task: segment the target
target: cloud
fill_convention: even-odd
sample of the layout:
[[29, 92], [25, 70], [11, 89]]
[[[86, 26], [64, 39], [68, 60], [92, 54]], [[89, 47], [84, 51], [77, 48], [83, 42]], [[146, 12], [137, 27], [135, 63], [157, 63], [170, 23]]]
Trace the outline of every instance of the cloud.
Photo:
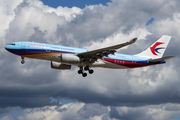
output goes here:
[[72, 119], [85, 120], [94, 120], [92, 119], [101, 120], [107, 120], [105, 119], [112, 120], [125, 120], [129, 119], [140, 120], [148, 119], [146, 120], [160, 120], [158, 119], [167, 120], [173, 120], [179, 116], [180, 114], [180, 108], [179, 104], [171, 104], [171, 103], [156, 105], [151, 105], [139, 107], [125, 107], [127, 106], [121, 107], [103, 106], [98, 104], [94, 104], [74, 103], [70, 103], [62, 106], [46, 106], [39, 108], [27, 109], [23, 110], [22, 114], [18, 115], [14, 118], [10, 115], [10, 114], [2, 118], [2, 120], [11, 118], [12, 120], [16, 119], [17, 120], [22, 120], [27, 119], [25, 120], [38, 119], [52, 119], [56, 120], [59, 119], [68, 120]]
[[[47, 105], [49, 116], [52, 110], [52, 117], [62, 116], [67, 117], [67, 112], [60, 113], [54, 109], [57, 107], [51, 108], [53, 104], [49, 98], [51, 97], [56, 99], [63, 98], [72, 99], [81, 103], [68, 104], [68, 111], [77, 111], [66, 119], [72, 118], [82, 107], [87, 105], [90, 110], [86, 116], [81, 109], [80, 118], [92, 119], [97, 117], [98, 119], [113, 118], [127, 119], [129, 115], [138, 117], [141, 113], [143, 119], [151, 113], [148, 107], [155, 105], [155, 108], [151, 109], [167, 113], [167, 114], [162, 113], [163, 118], [172, 118], [180, 112], [172, 112], [164, 109], [161, 111], [161, 105], [173, 104], [171, 109], [177, 109], [175, 105], [179, 106], [179, 80], [180, 76], [178, 72], [180, 70], [179, 63], [179, 40], [180, 36], [179, 31], [180, 19], [179, 6], [180, 2], [174, 0], [156, 1], [143, 1], [137, 0], [135, 4], [128, 0], [121, 0], [123, 1], [114, 0], [105, 6], [101, 5], [91, 5], [81, 9], [76, 7], [70, 8], [60, 6], [56, 9], [45, 5], [39, 0], [21, 0], [17, 1], [3, 0], [0, 5], [1, 10], [0, 15], [2, 16], [0, 24], [1, 25], [0, 34], [1, 43], [0, 46], [0, 64], [1, 70], [0, 89], [1, 113], [7, 112], [14, 108], [30, 108], [19, 117], [19, 119], [33, 115], [38, 118], [45, 116], [43, 112], [39, 113]], [[26, 59], [26, 65], [20, 65], [20, 57], [11, 54], [4, 50], [4, 46], [9, 43], [16, 41], [31, 41], [85, 48], [92, 49], [103, 47], [125, 42], [137, 36], [139, 39], [135, 44], [119, 50], [120, 53], [137, 54], [149, 46], [163, 34], [171, 35], [172, 39], [164, 56], [173, 55], [177, 57], [168, 60], [166, 64], [143, 68], [124, 70], [118, 70], [95, 68], [95, 73], [85, 78], [77, 74], [78, 67], [74, 67], [69, 71], [61, 71], [50, 69], [50, 61], [45, 61]], [[150, 26], [144, 26], [148, 20], [153, 17], [155, 20]], [[153, 117], [149, 118], [156, 119], [161, 118], [152, 111]], [[90, 111], [93, 109], [91, 106], [97, 107], [97, 114]], [[124, 110], [129, 110], [125, 115], [120, 112], [127, 112]], [[112, 112], [108, 112], [110, 106]], [[99, 112], [101, 107], [103, 112]], [[135, 112], [138, 108], [138, 113]], [[57, 109], [61, 108], [59, 105]]]

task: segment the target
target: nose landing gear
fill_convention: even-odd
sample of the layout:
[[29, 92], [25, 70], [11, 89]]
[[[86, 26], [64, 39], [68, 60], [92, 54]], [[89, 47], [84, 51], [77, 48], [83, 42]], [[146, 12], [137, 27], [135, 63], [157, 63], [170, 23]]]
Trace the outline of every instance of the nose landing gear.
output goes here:
[[82, 68], [81, 66], [79, 70], [78, 69], [78, 74], [82, 74], [83, 77], [86, 77], [87, 75], [87, 73], [85, 71], [89, 71], [89, 74], [95, 73], [94, 72], [92, 68], [91, 70], [89, 66], [86, 66], [86, 68], [85, 66], [83, 71], [83, 66]]
[[24, 57], [20, 57], [22, 58], [21, 64], [24, 64], [25, 62]]

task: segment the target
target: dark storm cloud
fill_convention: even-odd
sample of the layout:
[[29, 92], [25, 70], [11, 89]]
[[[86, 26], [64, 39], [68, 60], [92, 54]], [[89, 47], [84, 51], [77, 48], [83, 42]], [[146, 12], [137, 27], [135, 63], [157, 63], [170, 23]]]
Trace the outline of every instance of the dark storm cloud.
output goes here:
[[[131, 107], [107, 107], [97, 104], [90, 104], [76, 103], [72, 103], [67, 105], [61, 106], [46, 106], [41, 108], [27, 109], [23, 111], [21, 115], [17, 115], [16, 119], [19, 120], [24, 119], [28, 120], [32, 119], [32, 115], [34, 119], [58, 119], [73, 120], [71, 119], [86, 120], [98, 119], [105, 120], [113, 119], [112, 120], [116, 119], [121, 120], [132, 120], [130, 119], [139, 120], [145, 120], [143, 119], [151, 120], [155, 120], [160, 119], [165, 120], [169, 120], [173, 119], [178, 118], [179, 114], [179, 109], [175, 109], [177, 110], [175, 111], [171, 109], [167, 109], [176, 106], [180, 107], [179, 106], [178, 104], [163, 104], [156, 106], [151, 105], [142, 107], [135, 107], [137, 108]], [[11, 118], [11, 114], [7, 116], [3, 118]]]

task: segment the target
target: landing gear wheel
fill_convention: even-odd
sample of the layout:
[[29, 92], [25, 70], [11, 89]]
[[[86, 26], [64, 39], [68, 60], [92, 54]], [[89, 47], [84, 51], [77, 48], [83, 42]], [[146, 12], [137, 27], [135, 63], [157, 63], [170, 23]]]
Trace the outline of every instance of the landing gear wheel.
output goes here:
[[93, 72], [95, 71], [91, 69], [90, 71], [89, 69], [89, 74], [95, 73]]
[[22, 57], [21, 65], [22, 64], [26, 63], [25, 62], [24, 57]]
[[23, 60], [22, 59], [21, 64], [24, 64], [26, 62]]
[[87, 66], [85, 67], [84, 68], [85, 71], [89, 70], [89, 67]]
[[87, 76], [87, 73], [83, 73], [82, 76], [85, 77]]
[[[78, 74], [82, 74], [83, 77], [86, 77], [87, 76], [87, 73], [85, 71], [88, 71], [89, 72], [89, 74], [93, 74], [94, 73], [94, 70], [93, 69], [90, 69], [90, 67], [89, 66], [87, 66], [83, 68], [83, 67], [80, 67], [80, 69], [78, 70]], [[84, 70], [86, 70], [84, 71]]]
[[82, 69], [78, 70], [78, 74], [82, 74], [84, 72], [81, 70]]

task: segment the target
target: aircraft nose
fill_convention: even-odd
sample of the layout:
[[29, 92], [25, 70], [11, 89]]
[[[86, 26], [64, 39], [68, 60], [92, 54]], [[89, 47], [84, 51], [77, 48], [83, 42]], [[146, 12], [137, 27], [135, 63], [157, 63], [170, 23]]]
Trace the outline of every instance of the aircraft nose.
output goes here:
[[6, 48], [5, 49], [10, 52], [12, 49], [13, 48], [9, 45], [8, 45], [4, 47]]
[[5, 46], [6, 51], [8, 48], [8, 46]]
[[11, 49], [10, 48], [9, 45], [5, 46], [6, 51], [7, 50]]

